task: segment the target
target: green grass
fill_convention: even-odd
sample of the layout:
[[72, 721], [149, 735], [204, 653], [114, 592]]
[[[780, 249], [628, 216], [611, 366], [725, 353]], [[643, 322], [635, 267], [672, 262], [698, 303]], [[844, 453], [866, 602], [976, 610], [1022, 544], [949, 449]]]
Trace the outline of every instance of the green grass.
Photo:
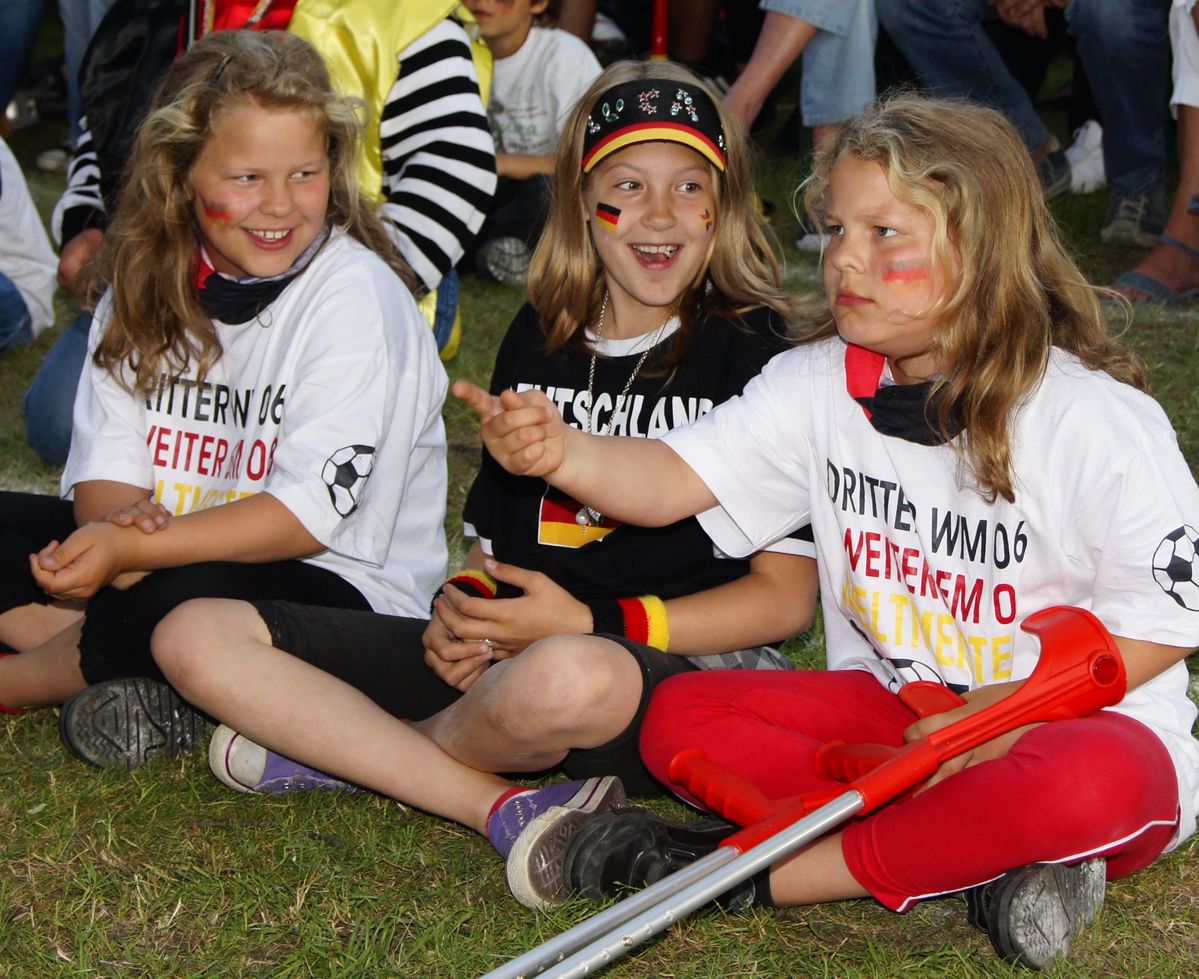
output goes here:
[[[549, 913], [530, 913], [511, 900], [490, 845], [472, 833], [372, 795], [252, 798], [228, 792], [212, 778], [202, 757], [155, 763], [133, 774], [93, 771], [60, 748], [54, 710], [0, 720], [0, 977], [331, 976], [467, 977], [488, 970], [585, 917], [593, 909], [579, 901]], [[609, 972], [616, 977], [987, 977], [1013, 974], [965, 922], [959, 902], [941, 900], [899, 917], [867, 902], [730, 917], [707, 914], [692, 918]], [[1113, 885], [1100, 920], [1050, 976], [1192, 977], [1199, 969], [1199, 844], [1189, 844], [1140, 875]], [[1192, 311], [1141, 310], [1128, 335], [1152, 366], [1153, 385], [1179, 431], [1188, 460], [1199, 463], [1198, 335]], [[0, 359], [0, 486], [54, 492], [58, 474], [26, 448], [19, 399], [53, 337], [42, 337], [33, 349]], [[513, 290], [467, 278], [463, 294], [464, 345], [450, 375], [486, 383], [496, 345], [522, 298]], [[1137, 256], [1097, 244], [1103, 194], [1054, 202], [1089, 275], [1105, 282]], [[451, 402], [445, 412], [450, 446], [449, 535], [456, 559], [463, 551], [459, 512], [477, 460], [478, 432], [466, 409]], [[791, 159], [770, 158], [762, 168], [762, 194], [777, 205], [776, 229], [785, 244], [794, 238], [788, 203], [798, 170]], [[815, 261], [788, 248], [788, 282], [816, 308]], [[40, 130], [17, 134], [13, 145], [24, 161], [62, 136]], [[48, 212], [59, 190], [55, 178], [33, 177], [35, 195]], [[811, 666], [822, 656], [819, 638], [794, 643], [795, 654]], [[70, 305], [63, 301], [58, 329], [71, 319]]]

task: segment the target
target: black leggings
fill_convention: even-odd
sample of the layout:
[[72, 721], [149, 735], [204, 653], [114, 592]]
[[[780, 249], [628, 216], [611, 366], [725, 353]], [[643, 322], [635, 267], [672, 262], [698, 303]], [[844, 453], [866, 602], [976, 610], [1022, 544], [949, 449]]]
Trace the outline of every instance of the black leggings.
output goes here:
[[[369, 604], [358, 590], [335, 573], [296, 559], [263, 563], [205, 562], [151, 572], [127, 590], [105, 587], [88, 601], [80, 644], [80, 668], [88, 684], [135, 675], [165, 681], [150, 653], [150, 638], [155, 627], [173, 608], [192, 598], [281, 599], [323, 606], [369, 610]], [[0, 613], [31, 604], [49, 603], [30, 574], [27, 557], [55, 539], [62, 541], [76, 529], [71, 503], [56, 498], [0, 491]]]

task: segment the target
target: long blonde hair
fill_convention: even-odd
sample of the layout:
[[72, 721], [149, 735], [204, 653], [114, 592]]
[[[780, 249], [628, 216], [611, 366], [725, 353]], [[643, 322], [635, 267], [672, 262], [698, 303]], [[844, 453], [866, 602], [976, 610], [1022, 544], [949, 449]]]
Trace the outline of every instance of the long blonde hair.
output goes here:
[[[903, 93], [885, 99], [847, 123], [816, 157], [812, 173], [801, 189], [809, 214], [819, 219], [832, 168], [844, 156], [881, 164], [894, 196], [929, 213], [935, 222], [933, 259], [953, 284], [952, 267], [959, 268], [952, 291], [928, 311], [940, 321], [933, 345], [942, 372], [933, 389], [936, 418], [929, 419], [944, 433], [951, 431], [951, 418], [964, 425], [964, 433], [954, 443], [985, 499], [1015, 499], [1009, 432], [1014, 411], [1033, 391], [1046, 371], [1051, 346], [1073, 352], [1085, 365], [1145, 391], [1148, 377], [1141, 361], [1107, 331], [1097, 293], [1068, 254], [1043, 199], [1035, 171], [1017, 131], [999, 112], [976, 105]], [[815, 340], [837, 334], [831, 316], [803, 339]]]
[[766, 305], [789, 323], [795, 314], [792, 299], [783, 289], [773, 238], [755, 208], [748, 150], [739, 128], [717, 97], [690, 70], [666, 61], [623, 61], [608, 67], [580, 98], [565, 123], [556, 154], [551, 203], [547, 223], [532, 260], [528, 280], [529, 296], [540, 317], [551, 353], [569, 344], [583, 345], [583, 330], [600, 306], [604, 290], [601, 262], [592, 241], [582, 202], [588, 177], [580, 169], [588, 117], [600, 97], [612, 87], [641, 79], [681, 83], [707, 90], [718, 112], [725, 135], [725, 171], [717, 174], [717, 218], [708, 263], [679, 299], [680, 326], [656, 367], [671, 369], [681, 363], [698, 323], [710, 313], [735, 322], [749, 309]]
[[201, 378], [221, 356], [222, 348], [211, 321], [201, 308], [193, 283], [199, 238], [193, 205], [187, 193], [187, 177], [210, 136], [216, 113], [245, 103], [271, 110], [308, 112], [326, 138], [330, 170], [330, 194], [326, 219], [378, 253], [412, 289], [417, 281], [356, 185], [355, 168], [361, 140], [360, 102], [336, 95], [321, 57], [306, 41], [280, 31], [216, 31], [198, 42], [169, 68], [137, 133], [123, 179], [116, 212], [106, 235], [109, 246], [87, 273], [93, 302], [108, 285], [112, 290], [112, 315], [95, 355], [95, 363], [111, 372], [123, 385], [126, 365], [134, 376], [133, 389], [149, 393], [163, 371], [178, 376], [193, 365]]

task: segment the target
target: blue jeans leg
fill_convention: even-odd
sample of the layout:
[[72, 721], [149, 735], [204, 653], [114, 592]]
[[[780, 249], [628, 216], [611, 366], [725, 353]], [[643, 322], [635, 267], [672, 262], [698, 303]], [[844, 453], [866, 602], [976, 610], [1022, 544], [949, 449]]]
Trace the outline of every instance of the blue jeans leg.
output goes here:
[[33, 339], [31, 317], [23, 297], [13, 282], [0, 272], [0, 353], [28, 345]]
[[1107, 180], [1114, 194], [1132, 196], [1147, 192], [1163, 182], [1166, 159], [1165, 116], [1170, 90], [1171, 53], [1168, 30], [1169, 0], [1073, 0], [1066, 11], [1070, 31], [1078, 40], [1077, 50], [1085, 68], [1104, 127], [1104, 152]]
[[79, 90], [78, 75], [84, 54], [93, 34], [109, 8], [116, 0], [59, 0], [58, 7], [64, 35], [64, 59], [67, 85], [68, 139], [73, 146], [79, 135], [79, 120], [82, 113], [82, 104]]
[[1030, 152], [1036, 151], [1050, 135], [1028, 95], [1008, 70], [997, 50], [987, 37], [982, 24], [996, 14], [986, 0], [876, 0], [878, 21], [910, 64], [924, 87], [934, 94], [966, 98], [998, 109], [1015, 125]]
[[840, 5], [848, 8], [849, 22], [843, 34], [822, 30], [809, 42], [802, 56], [801, 110], [804, 124], [809, 127], [828, 125], [845, 121], [861, 113], [872, 101], [876, 94], [874, 55], [877, 31], [873, 0], [856, 0], [847, 4], [843, 1]]
[[65, 463], [70, 446], [75, 395], [87, 353], [88, 336], [92, 318], [90, 313], [79, 314], [52, 347], [24, 398], [28, 442], [45, 461], [58, 465]]
[[0, 112], [7, 108], [24, 74], [40, 26], [42, 15], [42, 0], [6, 0], [0, 3]]

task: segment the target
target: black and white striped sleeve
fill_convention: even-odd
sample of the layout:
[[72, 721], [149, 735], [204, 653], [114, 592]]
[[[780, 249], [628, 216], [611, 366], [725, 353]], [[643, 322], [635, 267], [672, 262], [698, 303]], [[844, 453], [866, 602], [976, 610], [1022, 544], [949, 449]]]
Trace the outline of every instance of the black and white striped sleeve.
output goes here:
[[91, 133], [85, 116], [80, 119], [80, 133], [68, 168], [66, 189], [56, 205], [51, 218], [51, 231], [56, 242], [59, 246], [89, 227], [104, 227], [106, 223], [105, 208], [101, 192], [100, 170]]
[[461, 259], [469, 242], [484, 222], [496, 185], [494, 145], [470, 52], [470, 43], [462, 24], [446, 18], [399, 54], [400, 74], [388, 97], [380, 120], [385, 201], [379, 211], [401, 251], [425, 285], [431, 288]]

